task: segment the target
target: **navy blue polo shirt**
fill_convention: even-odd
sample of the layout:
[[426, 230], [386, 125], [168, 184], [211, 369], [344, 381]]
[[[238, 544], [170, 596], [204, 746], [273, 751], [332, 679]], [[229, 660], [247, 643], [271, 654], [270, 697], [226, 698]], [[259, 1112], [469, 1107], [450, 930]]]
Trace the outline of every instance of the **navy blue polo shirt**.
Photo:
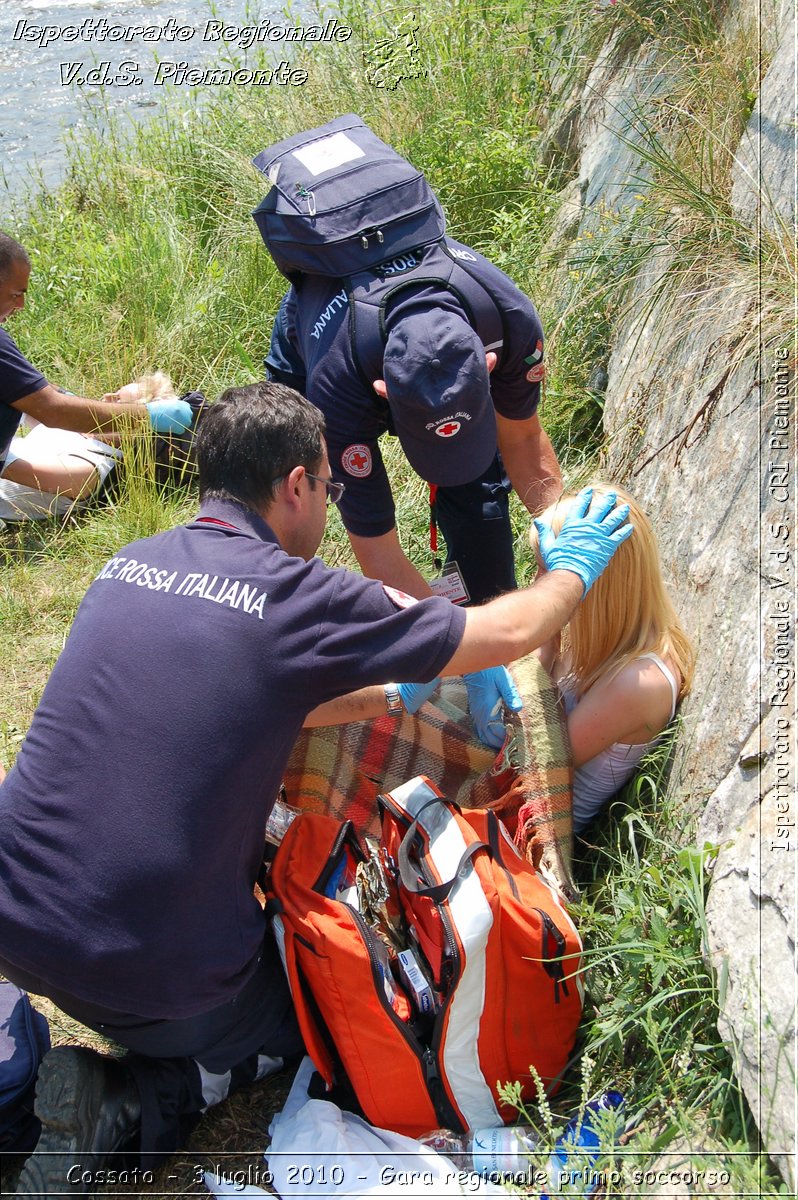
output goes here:
[[10, 406], [16, 401], [47, 386], [47, 379], [28, 362], [5, 329], [0, 328], [0, 470], [21, 419], [22, 413]]
[[[275, 321], [267, 364], [270, 377], [293, 385], [324, 413], [328, 454], [334, 477], [347, 485], [339, 507], [346, 529], [357, 536], [378, 536], [390, 531], [395, 525], [395, 505], [377, 439], [391, 431], [389, 407], [361, 378], [354, 360], [350, 336], [347, 290], [343, 281], [307, 274], [284, 298]], [[497, 413], [510, 420], [524, 420], [535, 414], [539, 404], [543, 338], [542, 325], [534, 306], [508, 276], [472, 249], [449, 238], [445, 241], [490, 294], [502, 314], [504, 341], [497, 365], [490, 377], [491, 394]], [[388, 331], [399, 320], [406, 305], [423, 298], [439, 308], [469, 319], [453, 293], [433, 284], [417, 285], [400, 294], [385, 318]]]
[[87, 1002], [144, 1018], [178, 1018], [205, 1012], [233, 998], [251, 975], [262, 940], [264, 916], [252, 893], [262, 855], [265, 821], [277, 795], [287, 758], [308, 712], [321, 703], [363, 686], [394, 680], [430, 680], [442, 670], [461, 641], [466, 613], [436, 597], [401, 607], [378, 581], [285, 554], [266, 522], [237, 504], [207, 503], [193, 523], [132, 544], [110, 558], [88, 589], [17, 759], [0, 792], [0, 958]]

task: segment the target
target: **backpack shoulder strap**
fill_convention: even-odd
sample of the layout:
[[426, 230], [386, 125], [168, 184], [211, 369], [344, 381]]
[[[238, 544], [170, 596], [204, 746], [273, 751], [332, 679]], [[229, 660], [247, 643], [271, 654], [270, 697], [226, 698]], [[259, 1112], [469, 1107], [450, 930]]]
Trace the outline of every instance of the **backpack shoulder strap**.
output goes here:
[[350, 310], [349, 327], [353, 358], [363, 382], [370, 388], [374, 380], [382, 377], [384, 349], [387, 338], [385, 316], [389, 303], [394, 301], [400, 292], [427, 284], [434, 284], [453, 293], [460, 303], [470, 324], [482, 341], [486, 351], [495, 351], [501, 359], [501, 350], [504, 343], [504, 327], [502, 314], [487, 290], [458, 258], [445, 240], [441, 240], [419, 252], [412, 252], [382, 265], [375, 270], [348, 277], [346, 284]]

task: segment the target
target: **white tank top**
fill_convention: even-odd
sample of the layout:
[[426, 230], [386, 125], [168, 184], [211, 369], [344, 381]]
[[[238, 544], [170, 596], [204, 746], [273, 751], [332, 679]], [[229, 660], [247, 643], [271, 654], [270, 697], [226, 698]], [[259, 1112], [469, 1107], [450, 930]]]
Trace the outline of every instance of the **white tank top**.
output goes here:
[[[615, 743], [574, 770], [573, 785], [573, 815], [574, 831], [578, 832], [588, 824], [607, 800], [627, 782], [646, 753], [660, 742], [665, 732], [665, 729], [647, 743], [637, 744]], [[679, 688], [674, 674], [662, 659], [654, 653], [647, 652], [634, 661], [648, 659], [655, 662], [670, 683], [672, 694], [672, 704], [668, 724], [673, 718], [677, 705]], [[570, 714], [576, 706], [578, 699], [575, 693], [560, 686], [566, 713]]]

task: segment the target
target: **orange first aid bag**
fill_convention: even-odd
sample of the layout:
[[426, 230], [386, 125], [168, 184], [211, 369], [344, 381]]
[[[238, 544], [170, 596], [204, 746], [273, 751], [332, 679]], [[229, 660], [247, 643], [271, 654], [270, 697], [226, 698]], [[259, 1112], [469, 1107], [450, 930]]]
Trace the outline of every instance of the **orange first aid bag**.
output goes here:
[[573, 1046], [582, 1011], [581, 940], [557, 894], [518, 852], [502, 824], [490, 810], [461, 811], [422, 776], [379, 798], [383, 834], [378, 853], [387, 887], [384, 908], [405, 949], [379, 932], [360, 910], [358, 867], [369, 859], [349, 823], [305, 812], [292, 821], [271, 865], [265, 892], [308, 1053], [329, 1087], [346, 1076], [369, 1123], [415, 1137], [437, 1125], [462, 1130], [497, 1126], [518, 1117], [497, 1095], [501, 1083], [519, 1082], [524, 1099], [536, 1099], [532, 1065], [550, 1092], [555, 1090]]

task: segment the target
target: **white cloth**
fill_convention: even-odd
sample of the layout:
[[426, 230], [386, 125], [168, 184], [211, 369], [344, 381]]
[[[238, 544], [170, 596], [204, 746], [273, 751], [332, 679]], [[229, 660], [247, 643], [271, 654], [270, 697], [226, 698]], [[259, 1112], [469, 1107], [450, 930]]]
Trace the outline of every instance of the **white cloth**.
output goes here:
[[[302, 1063], [282, 1112], [275, 1116], [270, 1127], [271, 1145], [265, 1155], [276, 1191], [284, 1198], [328, 1195], [335, 1200], [351, 1197], [366, 1198], [403, 1197], [494, 1196], [507, 1198], [507, 1190], [461, 1171], [453, 1164], [413, 1139], [378, 1128], [326, 1101], [307, 1099], [307, 1088], [314, 1068], [307, 1057]], [[240, 1188], [209, 1175], [204, 1176], [207, 1189], [216, 1196], [264, 1196], [265, 1191], [249, 1183]]]
[[[574, 770], [573, 785], [573, 823], [575, 832], [580, 832], [600, 810], [606, 801], [620, 789], [632, 776], [643, 757], [661, 741], [665, 730], [646, 743], [638, 744], [615, 743]], [[659, 667], [671, 686], [672, 702], [668, 723], [673, 719], [678, 699], [678, 683], [673, 673], [663, 660], [653, 652], [642, 654], [636, 661], [650, 659]], [[559, 685], [566, 713], [570, 714], [576, 706], [579, 699], [576, 693]]]
[[[17, 460], [34, 464], [38, 462], [57, 462], [65, 457], [75, 457], [91, 462], [98, 473], [100, 481], [104, 481], [122, 454], [120, 450], [102, 441], [79, 433], [36, 424], [26, 436], [12, 439], [4, 464], [4, 469]], [[66, 496], [43, 492], [37, 489], [0, 478], [0, 519], [7, 521], [35, 520], [53, 516], [63, 516], [74, 507], [83, 507], [85, 501], [76, 501]]]

